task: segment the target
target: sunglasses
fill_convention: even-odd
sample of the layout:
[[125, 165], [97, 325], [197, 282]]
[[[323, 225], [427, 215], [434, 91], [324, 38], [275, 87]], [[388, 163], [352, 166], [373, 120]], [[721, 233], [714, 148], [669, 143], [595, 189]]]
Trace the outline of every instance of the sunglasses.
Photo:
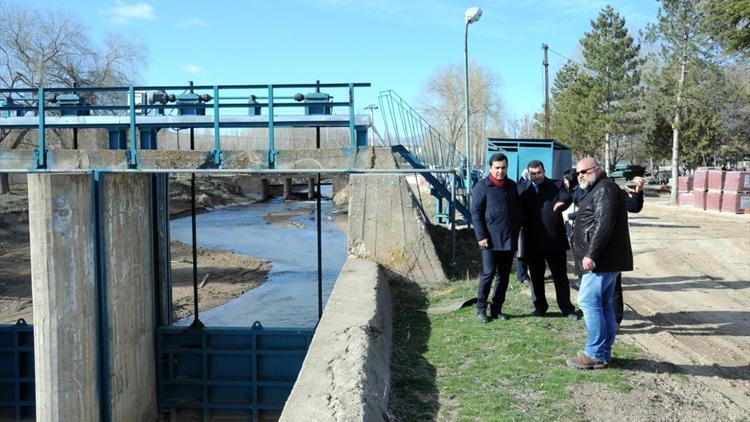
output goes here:
[[595, 170], [599, 166], [594, 166], [580, 171], [576, 171], [576, 176], [581, 175], [585, 175]]

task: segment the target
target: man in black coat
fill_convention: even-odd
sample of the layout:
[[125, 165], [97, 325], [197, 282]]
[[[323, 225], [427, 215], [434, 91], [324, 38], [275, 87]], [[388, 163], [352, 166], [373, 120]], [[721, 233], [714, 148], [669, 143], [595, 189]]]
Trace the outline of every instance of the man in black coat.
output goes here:
[[599, 164], [592, 157], [586, 157], [577, 164], [578, 181], [581, 188], [586, 189], [587, 193], [581, 200], [577, 213], [573, 236], [573, 253], [577, 266], [583, 274], [578, 299], [579, 306], [583, 311], [588, 337], [584, 350], [575, 357], [567, 360], [569, 366], [580, 369], [598, 369], [606, 367], [611, 359], [611, 350], [615, 340], [617, 329], [613, 302], [615, 281], [620, 272], [633, 270], [633, 260], [629, 234], [627, 211], [625, 204], [624, 193], [616, 184], [605, 176]]
[[[635, 184], [632, 191], [624, 193], [625, 206], [629, 213], [638, 213], [642, 210], [644, 202], [644, 195], [643, 190], [645, 181], [642, 177], [637, 177], [633, 180]], [[620, 325], [624, 315], [624, 304], [621, 272], [616, 279], [614, 295], [614, 301], [616, 321], [618, 326]], [[578, 188], [573, 191], [573, 203], [577, 206], [586, 193], [586, 189]], [[555, 206], [556, 210], [564, 211], [569, 205], [559, 201]], [[569, 221], [574, 221], [576, 215], [575, 211], [568, 214]], [[580, 282], [576, 281], [575, 283], [571, 283], [571, 287], [578, 290]], [[570, 193], [570, 186], [568, 190]]]
[[[477, 291], [477, 313], [479, 321], [483, 323], [489, 322], [490, 318], [505, 320], [509, 317], [501, 311], [504, 302], [514, 255], [517, 249], [518, 237], [522, 218], [519, 207], [518, 193], [516, 183], [507, 177], [508, 159], [503, 153], [495, 153], [489, 159], [489, 175], [478, 182], [472, 190], [472, 204], [471, 211], [474, 230], [482, 254], [483, 268]], [[496, 273], [497, 282], [493, 291], [489, 319], [486, 313], [488, 296]]]
[[531, 276], [533, 311], [532, 316], [544, 316], [548, 310], [544, 282], [545, 267], [549, 267], [554, 282], [557, 303], [562, 314], [573, 320], [579, 320], [570, 299], [570, 287], [567, 275], [567, 252], [569, 245], [561, 212], [555, 210], [555, 204], [559, 202], [569, 205], [571, 201], [570, 195], [561, 181], [546, 178], [543, 162], [532, 159], [527, 166], [530, 181], [519, 195], [524, 220], [523, 231], [525, 255]]

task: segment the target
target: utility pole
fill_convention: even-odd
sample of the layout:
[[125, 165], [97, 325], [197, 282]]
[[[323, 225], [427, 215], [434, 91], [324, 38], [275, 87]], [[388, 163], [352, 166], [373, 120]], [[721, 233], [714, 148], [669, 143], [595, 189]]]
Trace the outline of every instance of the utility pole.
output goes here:
[[548, 58], [548, 45], [543, 42], [542, 47], [544, 51], [544, 59], [543, 63], [544, 67], [545, 83], [545, 91], [544, 114], [544, 138], [549, 140], [549, 127], [550, 123], [549, 108], [549, 88], [548, 65], [549, 67]]
[[373, 111], [380, 108], [377, 105], [373, 104], [370, 104], [364, 108], [368, 110], [369, 110], [370, 115], [371, 119], [370, 118], [371, 134], [371, 140], [370, 145], [374, 145], [375, 144], [374, 131], [374, 115]]

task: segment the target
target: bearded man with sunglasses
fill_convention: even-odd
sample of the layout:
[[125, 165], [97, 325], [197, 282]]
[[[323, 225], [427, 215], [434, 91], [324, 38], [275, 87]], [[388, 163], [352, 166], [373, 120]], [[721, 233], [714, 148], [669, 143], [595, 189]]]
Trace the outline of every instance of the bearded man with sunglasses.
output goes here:
[[578, 303], [583, 312], [588, 337], [584, 350], [575, 357], [567, 360], [569, 366], [580, 369], [596, 369], [605, 368], [611, 359], [611, 350], [615, 340], [617, 329], [614, 307], [614, 292], [616, 277], [623, 271], [631, 271], [634, 267], [628, 227], [627, 211], [624, 198], [619, 187], [611, 180], [606, 177], [598, 162], [589, 156], [578, 162], [576, 167], [579, 186], [587, 192], [580, 202], [573, 234], [573, 253], [578, 270], [583, 274], [578, 297]]

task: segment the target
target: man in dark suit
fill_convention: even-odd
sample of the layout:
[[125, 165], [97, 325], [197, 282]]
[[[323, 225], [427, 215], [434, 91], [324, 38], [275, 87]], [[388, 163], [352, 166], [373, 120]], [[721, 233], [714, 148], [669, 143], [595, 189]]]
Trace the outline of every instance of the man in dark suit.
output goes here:
[[[483, 323], [489, 322], [490, 318], [505, 320], [509, 317], [501, 311], [504, 302], [514, 255], [517, 249], [518, 237], [522, 218], [518, 203], [519, 199], [516, 183], [507, 177], [508, 159], [503, 153], [495, 153], [489, 159], [489, 175], [477, 183], [472, 190], [472, 221], [476, 237], [481, 250], [483, 267], [477, 290], [477, 313], [479, 321]], [[486, 313], [488, 296], [496, 273], [497, 282], [493, 291], [489, 318]]]
[[520, 195], [521, 207], [524, 219], [523, 232], [525, 253], [530, 272], [534, 310], [532, 316], [544, 316], [548, 310], [544, 282], [545, 267], [549, 267], [554, 282], [557, 303], [562, 314], [573, 320], [579, 320], [570, 299], [570, 289], [567, 274], [567, 252], [569, 245], [561, 212], [555, 210], [555, 204], [561, 202], [568, 204], [572, 201], [561, 181], [546, 178], [543, 162], [533, 159], [527, 165], [530, 181]]

